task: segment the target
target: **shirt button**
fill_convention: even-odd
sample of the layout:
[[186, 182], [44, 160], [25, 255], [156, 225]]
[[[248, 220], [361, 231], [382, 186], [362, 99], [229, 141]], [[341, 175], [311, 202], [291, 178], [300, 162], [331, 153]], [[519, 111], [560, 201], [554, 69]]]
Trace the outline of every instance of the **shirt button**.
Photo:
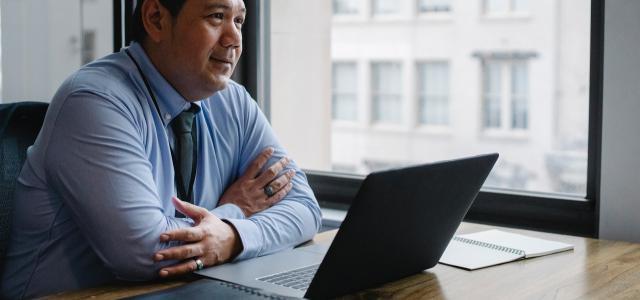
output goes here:
[[167, 112], [164, 116], [165, 120], [167, 120], [167, 121], [171, 119], [171, 115], [168, 113]]

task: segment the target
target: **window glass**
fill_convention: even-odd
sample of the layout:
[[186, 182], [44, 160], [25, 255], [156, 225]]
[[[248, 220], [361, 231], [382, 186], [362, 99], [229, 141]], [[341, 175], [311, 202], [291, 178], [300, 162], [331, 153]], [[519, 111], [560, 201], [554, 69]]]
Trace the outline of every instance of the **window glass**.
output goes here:
[[358, 0], [333, 0], [333, 13], [336, 15], [344, 15], [357, 14], [358, 12]]
[[528, 0], [512, 0], [512, 10], [516, 12], [524, 12], [528, 10]]
[[[302, 167], [315, 170], [351, 172], [365, 174], [377, 170], [493, 152], [499, 152], [500, 158], [484, 186], [520, 192], [557, 193], [583, 197], [586, 193], [588, 138], [591, 2], [584, 0], [542, 1], [506, 0], [458, 1], [465, 4], [449, 12], [451, 22], [423, 22], [419, 12], [397, 14], [392, 22], [378, 18], [363, 18], [357, 22], [334, 21], [331, 3], [316, 1], [312, 9], [296, 0], [273, 1], [271, 20], [274, 30], [271, 54], [271, 122]], [[364, 11], [402, 11], [406, 8], [441, 4], [446, 2], [412, 0], [378, 1], [361, 1]], [[479, 17], [477, 12], [516, 13], [534, 11], [525, 18], [502, 18], [495, 20]], [[337, 68], [332, 73], [332, 64], [356, 62], [356, 79], [349, 79], [348, 71]], [[341, 122], [342, 103], [355, 103], [355, 113], [348, 113], [350, 122]], [[355, 95], [356, 100], [339, 101], [342, 95]], [[285, 41], [282, 34], [293, 29], [297, 30]], [[300, 124], [304, 124], [304, 131], [292, 130]]]
[[332, 115], [334, 120], [341, 120], [354, 121], [357, 117], [357, 86], [356, 63], [333, 63], [333, 82], [332, 86], [333, 90], [332, 100]]
[[374, 15], [379, 15], [394, 14], [399, 12], [399, 9], [398, 2], [393, 0], [372, 0], [373, 12]]
[[494, 14], [505, 13], [509, 11], [510, 7], [510, 0], [485, 0], [485, 12], [487, 13]]
[[528, 72], [526, 63], [522, 62], [511, 63], [511, 112], [512, 116], [511, 124], [512, 128], [523, 129], [527, 129], [528, 119]]
[[113, 24], [112, 1], [108, 0], [5, 0], [0, 2], [1, 60], [0, 74], [2, 74], [1, 102], [24, 101], [50, 101], [56, 90], [65, 79], [82, 65], [107, 54], [113, 52]]
[[420, 108], [420, 123], [427, 125], [447, 125], [449, 122], [449, 67], [447, 63], [439, 62], [433, 62], [429, 63], [418, 63], [418, 89]]
[[372, 71], [373, 121], [381, 123], [401, 123], [402, 105], [401, 64], [389, 62], [375, 62], [371, 64]]
[[488, 62], [484, 64], [483, 76], [484, 90], [484, 101], [483, 106], [484, 116], [484, 128], [501, 128], [502, 79], [502, 67], [500, 63], [492, 62]]
[[451, 0], [419, 0], [418, 3], [418, 10], [420, 13], [443, 12], [447, 12], [451, 10]]

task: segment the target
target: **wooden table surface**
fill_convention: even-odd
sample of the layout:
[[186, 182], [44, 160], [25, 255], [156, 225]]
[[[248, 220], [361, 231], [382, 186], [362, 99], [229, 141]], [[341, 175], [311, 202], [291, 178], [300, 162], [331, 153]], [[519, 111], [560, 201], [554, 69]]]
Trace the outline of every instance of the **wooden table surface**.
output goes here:
[[[473, 271], [468, 271], [440, 264], [419, 274], [390, 283], [374, 289], [364, 291], [344, 298], [351, 299], [365, 298], [426, 299], [640, 299], [640, 244], [593, 239], [506, 228], [499, 228], [508, 231], [574, 244], [575, 250], [536, 258], [523, 260]], [[107, 286], [57, 294], [47, 298], [82, 299], [86, 298], [99, 299], [112, 299], [132, 296], [160, 290], [181, 285], [194, 279], [182, 279], [154, 283], [117, 285]], [[468, 223], [463, 223], [457, 233], [470, 233], [498, 227]], [[336, 231], [330, 231], [319, 234], [314, 238], [315, 242], [332, 239]]]

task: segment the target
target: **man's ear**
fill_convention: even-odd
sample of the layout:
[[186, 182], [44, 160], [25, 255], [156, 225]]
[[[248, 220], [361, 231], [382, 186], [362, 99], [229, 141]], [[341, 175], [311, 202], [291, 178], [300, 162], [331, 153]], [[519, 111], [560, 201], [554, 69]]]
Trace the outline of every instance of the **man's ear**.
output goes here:
[[157, 0], [147, 0], [143, 2], [141, 9], [141, 14], [143, 25], [151, 42], [159, 43], [163, 38], [163, 32], [170, 30], [171, 18], [172, 18], [168, 10]]

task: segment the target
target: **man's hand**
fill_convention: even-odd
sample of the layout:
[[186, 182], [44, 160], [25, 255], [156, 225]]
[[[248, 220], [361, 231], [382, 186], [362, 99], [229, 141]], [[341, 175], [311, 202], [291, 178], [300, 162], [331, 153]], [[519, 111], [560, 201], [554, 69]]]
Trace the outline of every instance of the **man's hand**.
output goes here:
[[179, 229], [163, 233], [160, 237], [160, 241], [164, 242], [173, 241], [182, 241], [186, 243], [180, 246], [170, 248], [159, 251], [154, 255], [154, 261], [173, 260], [184, 260], [186, 261], [167, 267], [163, 268], [158, 272], [161, 277], [173, 276], [193, 272], [198, 268], [194, 259], [199, 259], [203, 262], [205, 266], [211, 266], [227, 262], [241, 252], [242, 248], [242, 244], [238, 234], [233, 226], [224, 222], [210, 212], [206, 209], [180, 200], [175, 197], [172, 200], [177, 210], [195, 221], [196, 226], [188, 228]]
[[[277, 176], [286, 166], [289, 162], [289, 159], [285, 157], [272, 165], [261, 174], [261, 170], [273, 153], [273, 148], [267, 148], [254, 160], [241, 177], [228, 188], [219, 200], [219, 205], [230, 203], [237, 205], [242, 211], [247, 218], [252, 215], [270, 207], [279, 201], [283, 199], [292, 188], [291, 180], [295, 175], [295, 170], [290, 170], [278, 177]], [[269, 197], [264, 190], [269, 185], [274, 194]]]

